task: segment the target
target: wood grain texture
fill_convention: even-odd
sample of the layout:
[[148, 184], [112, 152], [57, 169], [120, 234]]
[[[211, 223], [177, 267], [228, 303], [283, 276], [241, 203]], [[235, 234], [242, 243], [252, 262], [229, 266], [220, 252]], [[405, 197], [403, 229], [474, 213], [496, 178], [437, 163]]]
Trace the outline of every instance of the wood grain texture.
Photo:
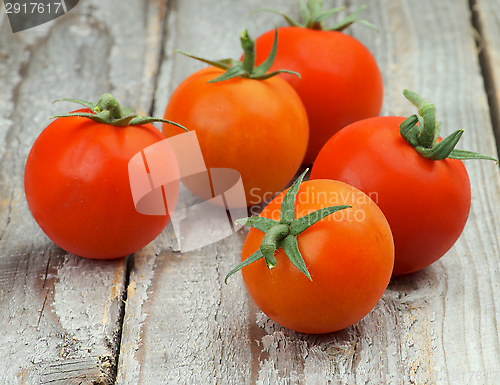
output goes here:
[[[407, 291], [406, 280], [399, 279], [390, 285], [388, 292], [398, 295], [407, 292], [413, 299], [403, 296], [404, 302], [396, 298], [391, 306], [397, 309], [409, 306], [403, 317], [413, 321], [402, 329], [403, 333], [399, 346], [407, 346], [401, 352], [399, 359], [400, 372], [408, 382], [412, 377], [422, 382], [448, 378], [473, 383], [463, 374], [478, 373], [479, 383], [494, 383], [491, 377], [486, 381], [485, 374], [495, 371], [499, 356], [498, 325], [499, 304], [494, 300], [498, 295], [498, 217], [498, 168], [490, 162], [466, 162], [471, 180], [473, 201], [469, 221], [462, 236], [455, 246], [442, 260], [422, 272], [422, 278], [415, 280], [416, 290]], [[399, 94], [404, 87], [421, 93], [436, 105], [439, 119], [443, 121], [443, 136], [459, 128], [465, 128], [465, 134], [458, 147], [492, 155], [496, 155], [483, 82], [478, 62], [473, 31], [471, 27], [468, 2], [444, 1], [439, 3], [413, 2], [400, 2], [397, 8], [394, 2], [386, 2], [385, 19], [375, 24], [384, 26], [380, 34], [386, 37], [374, 51], [377, 58], [385, 70], [386, 91], [385, 114], [404, 115], [412, 114], [412, 106]]]
[[[470, 383], [493, 384], [499, 381], [498, 366], [500, 351], [497, 320], [500, 314], [499, 249], [500, 180], [497, 166], [492, 162], [472, 161], [466, 164], [471, 178], [473, 200], [469, 222], [462, 237], [446, 256], [429, 268], [409, 276], [393, 279], [382, 299], [372, 312], [356, 325], [339, 332], [319, 336], [296, 333], [277, 325], [256, 308], [247, 294], [239, 274], [225, 287], [220, 280], [239, 259], [245, 230], [217, 243], [189, 253], [177, 252], [172, 233], [164, 233], [154, 249], [136, 256], [131, 274], [118, 379], [119, 384], [151, 383], [180, 384], [345, 384]], [[402, 95], [403, 88], [411, 89], [430, 99], [436, 105], [445, 135], [460, 127], [467, 129], [459, 148], [496, 155], [487, 101], [477, 55], [468, 2], [464, 0], [424, 1], [384, 0], [372, 4], [362, 15], [381, 28], [378, 34], [360, 25], [351, 27], [348, 32], [363, 42], [374, 54], [383, 73], [385, 85], [383, 115], [410, 115], [416, 110]], [[174, 1], [167, 21], [165, 51], [156, 92], [155, 114], [162, 114], [171, 93], [183, 79], [204, 65], [172, 52], [176, 48], [211, 59], [238, 57], [241, 53], [237, 36], [246, 27], [254, 37], [283, 22], [278, 15], [266, 14], [247, 16], [252, 9], [271, 6], [298, 16], [297, 2], [281, 1], [227, 1], [223, 2], [183, 0]], [[347, 4], [352, 11], [364, 2], [355, 0]], [[339, 1], [325, 1], [325, 6], [339, 6]], [[500, 5], [489, 2], [497, 10]]]
[[[72, 97], [94, 100], [103, 92], [112, 92], [119, 100], [141, 112], [162, 116], [170, 95], [185, 77], [204, 65], [172, 51], [176, 48], [212, 59], [241, 56], [238, 36], [245, 27], [254, 37], [285, 21], [275, 14], [248, 15], [254, 9], [271, 6], [298, 17], [297, 0], [189, 0], [109, 1], [85, 0], [64, 17], [28, 31], [12, 34], [3, 8], [0, 14], [0, 324], [1, 384], [114, 384], [117, 358], [116, 384], [499, 384], [500, 254], [500, 182], [498, 166], [486, 161], [467, 161], [473, 199], [469, 221], [459, 242], [438, 262], [420, 272], [392, 280], [382, 299], [368, 316], [348, 329], [324, 335], [301, 334], [280, 327], [263, 314], [248, 296], [240, 274], [232, 276], [227, 286], [222, 281], [239, 259], [246, 230], [194, 251], [181, 253], [171, 224], [155, 241], [131, 257], [130, 279], [126, 261], [88, 261], [66, 253], [52, 244], [31, 218], [24, 196], [22, 175], [28, 151], [52, 114], [74, 108], [70, 103], [50, 104], [55, 98]], [[401, 94], [406, 87], [423, 95], [436, 105], [444, 134], [466, 128], [459, 147], [495, 156], [496, 150], [468, 0], [379, 0], [361, 15], [381, 28], [378, 34], [358, 24], [346, 30], [372, 50], [383, 73], [385, 85], [383, 115], [410, 115], [416, 110]], [[498, 91], [498, 19], [500, 4], [493, 0], [476, 0], [490, 65]], [[193, 207], [199, 201], [183, 189], [178, 209]], [[214, 225], [203, 231], [180, 234], [204, 239], [221, 229]], [[357, 8], [363, 0], [345, 1], [351, 11]], [[342, 1], [324, 0], [326, 7], [339, 6]]]
[[0, 302], [0, 354], [3, 360], [0, 370], [0, 384], [67, 384], [71, 383], [106, 384], [114, 382], [126, 280], [126, 259], [110, 261], [90, 261], [66, 253], [51, 243], [38, 227], [29, 212], [24, 195], [23, 182], [23, 169], [29, 149], [52, 115], [74, 109], [75, 105], [64, 102], [52, 105], [52, 101], [64, 97], [96, 101], [103, 92], [112, 92], [124, 104], [147, 112], [151, 109], [167, 1], [129, 2], [126, 8], [121, 1], [82, 1], [73, 11], [54, 21], [13, 35], [3, 7], [0, 13]]

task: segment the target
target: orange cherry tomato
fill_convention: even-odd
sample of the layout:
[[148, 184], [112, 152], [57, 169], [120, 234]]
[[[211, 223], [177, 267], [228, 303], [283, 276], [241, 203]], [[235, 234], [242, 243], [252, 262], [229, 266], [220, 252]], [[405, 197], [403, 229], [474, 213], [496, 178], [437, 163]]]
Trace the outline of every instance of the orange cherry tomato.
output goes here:
[[[281, 246], [275, 253], [276, 265], [269, 270], [263, 258], [242, 268], [243, 279], [250, 295], [260, 309], [278, 324], [298, 332], [311, 333], [326, 333], [340, 330], [357, 322], [369, 313], [380, 299], [390, 280], [394, 261], [394, 247], [390, 228], [382, 212], [368, 196], [356, 188], [341, 182], [329, 180], [309, 180], [300, 186], [295, 202], [295, 218], [300, 218], [315, 211], [329, 206], [346, 205], [352, 206], [329, 215], [315, 223], [297, 236], [298, 247], [312, 280], [291, 263]], [[259, 249], [264, 236], [262, 231], [251, 228], [244, 243], [241, 261], [245, 260]], [[270, 202], [259, 216], [279, 221], [281, 204], [286, 190]]]
[[[307, 116], [303, 105], [297, 94], [289, 84], [277, 76], [264, 80], [249, 79], [240, 77], [214, 83], [206, 83], [222, 74], [223, 70], [213, 67], [209, 67], [196, 72], [183, 81], [172, 95], [165, 112], [164, 118], [175, 121], [196, 132], [207, 168], [229, 168], [237, 170], [241, 174], [248, 206], [256, 205], [264, 201], [268, 201], [285, 187], [295, 175], [301, 165], [307, 146], [309, 134]], [[184, 132], [179, 128], [165, 124], [162, 130], [167, 138]], [[204, 193], [186, 181], [186, 187], [202, 198], [207, 199]]]
[[[373, 56], [363, 44], [353, 37], [341, 32], [335, 31], [316, 30], [298, 27], [280, 27], [278, 31], [278, 47], [276, 57], [270, 71], [280, 68], [285, 68], [300, 73], [301, 78], [285, 73], [280, 74], [297, 92], [303, 102], [309, 118], [310, 132], [309, 145], [303, 162], [308, 165], [312, 164], [320, 150], [330, 137], [347, 125], [359, 120], [379, 115], [382, 106], [383, 94], [383, 83], [381, 73]], [[274, 31], [269, 31], [256, 39], [256, 63], [261, 63], [269, 54], [273, 41]]]

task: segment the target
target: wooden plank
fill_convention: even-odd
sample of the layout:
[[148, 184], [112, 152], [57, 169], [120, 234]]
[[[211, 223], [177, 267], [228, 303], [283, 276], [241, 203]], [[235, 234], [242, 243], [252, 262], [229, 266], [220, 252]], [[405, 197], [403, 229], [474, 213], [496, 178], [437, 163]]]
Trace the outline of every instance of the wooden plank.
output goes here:
[[[494, 377], [500, 357], [497, 319], [500, 315], [499, 253], [500, 182], [498, 167], [491, 162], [471, 161], [466, 164], [471, 178], [473, 199], [470, 218], [463, 235], [449, 253], [433, 266], [407, 277], [393, 279], [383, 298], [371, 313], [357, 324], [340, 332], [317, 336], [292, 332], [277, 325], [260, 312], [246, 294], [240, 275], [235, 276], [227, 287], [220, 282], [238, 259], [246, 231], [217, 243], [189, 253], [178, 253], [171, 228], [152, 247], [136, 255], [130, 279], [118, 379], [119, 384], [154, 383], [199, 384], [354, 383], [435, 383], [446, 382], [494, 384], [500, 377]], [[363, 16], [380, 27], [379, 35], [359, 25], [348, 30], [374, 53], [384, 75], [385, 88], [384, 115], [409, 115], [416, 111], [402, 96], [402, 89], [408, 88], [420, 93], [436, 104], [445, 135], [460, 126], [467, 129], [459, 147], [492, 155], [496, 154], [486, 98], [471, 29], [469, 3], [465, 0], [422, 1], [383, 0], [372, 4]], [[242, 53], [236, 37], [245, 27], [255, 36], [274, 26], [284, 24], [276, 14], [246, 16], [251, 10], [270, 5], [267, 1], [220, 2], [184, 0], [174, 3], [167, 22], [165, 51], [155, 102], [156, 115], [162, 113], [173, 90], [188, 75], [204, 65], [172, 53], [174, 47], [208, 58], [238, 57]], [[297, 16], [297, 3], [277, 0], [271, 5]], [[349, 0], [349, 8], [354, 9], [365, 2]], [[325, 6], [335, 7], [339, 2], [325, 1]], [[499, 5], [491, 1], [490, 5], [498, 11]]]
[[[498, 359], [498, 339], [495, 320], [498, 315], [498, 307], [492, 301], [498, 289], [498, 263], [496, 259], [498, 247], [498, 234], [494, 222], [498, 211], [497, 201], [498, 181], [497, 168], [485, 162], [467, 162], [473, 189], [473, 205], [469, 222], [462, 238], [441, 262], [429, 269], [440, 267], [444, 270], [432, 276], [444, 290], [430, 293], [436, 295], [434, 302], [427, 295], [422, 298], [431, 317], [424, 318], [420, 312], [410, 312], [409, 316], [416, 320], [408, 331], [408, 335], [422, 337], [422, 332], [415, 333], [419, 325], [428, 329], [422, 341], [432, 342], [428, 354], [426, 344], [412, 344], [408, 352], [413, 352], [418, 371], [432, 368], [438, 376], [456, 376], [468, 371], [484, 373], [495, 369], [493, 362]], [[395, 32], [385, 42], [392, 50], [376, 50], [377, 54], [382, 51], [391, 71], [385, 76], [390, 85], [400, 84], [397, 91], [393, 85], [387, 93], [386, 113], [407, 115], [412, 112], [400, 103], [407, 103], [398, 93], [403, 87], [417, 90], [432, 99], [438, 108], [439, 118], [445, 122], [444, 135], [461, 126], [467, 130], [460, 147], [494, 155], [494, 139], [491, 134], [486, 100], [475, 53], [475, 46], [471, 30], [467, 25], [469, 15], [466, 1], [459, 7], [457, 2], [442, 2], [432, 4], [434, 19], [428, 11], [432, 5], [421, 2], [413, 4], [403, 2], [398, 14], [388, 13], [386, 25]], [[418, 286], [430, 283], [422, 280]], [[388, 7], [390, 13], [394, 8]]]
[[[497, 320], [500, 312], [498, 297], [499, 289], [498, 232], [499, 188], [498, 167], [489, 162], [466, 162], [472, 185], [472, 207], [468, 223], [462, 236], [454, 247], [442, 260], [415, 276], [408, 285], [404, 278], [394, 280], [387, 291], [393, 296], [388, 306], [401, 312], [402, 326], [395, 329], [399, 338], [391, 341], [398, 351], [395, 357], [399, 371], [407, 381], [414, 379], [424, 383], [432, 380], [489, 383], [497, 383], [500, 377], [492, 378], [500, 358]], [[374, 9], [378, 16], [377, 25], [383, 25], [380, 36], [375, 38], [373, 51], [384, 69], [386, 84], [384, 114], [407, 115], [414, 112], [412, 106], [400, 95], [403, 88], [414, 90], [431, 99], [438, 109], [438, 118], [444, 122], [443, 136], [459, 128], [465, 128], [465, 134], [458, 147], [496, 156], [494, 137], [492, 133], [487, 101], [476, 52], [475, 36], [470, 21], [469, 3], [465, 1], [415, 2], [406, 1], [394, 2], [387, 1], [383, 7]], [[353, 29], [364, 42], [368, 37], [365, 30]], [[394, 373], [387, 365], [385, 372]], [[469, 378], [475, 374], [479, 380]], [[498, 10], [500, 3], [493, 6]], [[360, 362], [368, 362], [369, 357]]]
[[86, 260], [66, 253], [51, 243], [38, 227], [28, 211], [23, 188], [23, 169], [29, 149], [52, 115], [75, 108], [75, 104], [63, 103], [52, 105], [51, 101], [65, 97], [96, 101], [103, 92], [112, 92], [124, 104], [148, 112], [151, 108], [167, 1], [129, 2], [126, 7], [118, 0], [104, 2], [91, 0], [82, 2], [65, 16], [36, 28], [13, 34], [2, 6], [0, 14], [0, 150], [0, 321], [0, 355], [4, 358], [0, 370], [0, 384], [65, 384], [69, 383], [104, 384], [113, 383], [116, 372], [116, 356], [120, 337], [127, 268], [127, 260], [99, 261]]
[[[240, 276], [233, 279], [230, 285], [223, 285], [224, 278], [238, 258], [246, 232], [242, 230], [233, 236], [217, 243], [192, 252], [180, 254], [172, 227], [156, 241], [156, 247], [135, 256], [130, 278], [119, 363], [117, 384], [171, 383], [176, 384], [212, 384], [218, 381], [244, 384], [257, 379], [260, 365], [262, 329], [255, 324], [256, 306], [248, 299]], [[173, 53], [173, 49], [179, 49], [204, 57], [215, 59], [230, 57], [238, 58], [241, 53], [238, 36], [246, 26], [240, 25], [239, 20], [249, 21], [249, 12], [269, 5], [265, 0], [227, 3], [183, 1], [173, 3], [167, 22], [165, 50], [155, 97], [155, 116], [162, 115], [172, 92], [185, 77], [204, 66], [200, 62]], [[267, 28], [263, 20], [268, 20], [267, 25], [273, 25], [272, 15], [264, 15], [247, 23], [250, 34], [257, 36]], [[190, 207], [198, 201], [183, 189], [180, 207]], [[278, 1], [282, 8], [292, 10], [295, 6], [284, 1]], [[208, 228], [205, 233], [196, 234], [199, 238], [207, 237], [214, 228]], [[186, 21], [191, 27], [184, 28]]]

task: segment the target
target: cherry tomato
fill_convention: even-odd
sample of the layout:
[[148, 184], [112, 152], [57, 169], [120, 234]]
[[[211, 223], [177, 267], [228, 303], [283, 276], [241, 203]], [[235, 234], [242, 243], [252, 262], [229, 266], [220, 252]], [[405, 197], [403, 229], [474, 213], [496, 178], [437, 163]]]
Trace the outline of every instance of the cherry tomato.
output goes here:
[[345, 182], [358, 188], [373, 198], [384, 213], [391, 227], [394, 238], [396, 255], [395, 260], [394, 275], [409, 273], [419, 270], [433, 263], [446, 253], [460, 236], [468, 217], [471, 201], [471, 191], [469, 178], [462, 161], [455, 159], [433, 160], [424, 158], [400, 136], [400, 125], [406, 118], [389, 116], [372, 118], [360, 121], [346, 127], [333, 136], [326, 144], [318, 155], [311, 172], [311, 179], [329, 178]]
[[[298, 93], [307, 111], [310, 128], [309, 143], [303, 164], [312, 164], [321, 148], [332, 135], [347, 125], [359, 120], [380, 115], [383, 96], [383, 83], [381, 74], [375, 59], [366, 47], [353, 37], [337, 31], [316, 30], [298, 27], [280, 27], [278, 31], [278, 46], [276, 58], [271, 69], [284, 68], [300, 73], [301, 78], [285, 73], [280, 74]], [[257, 63], [261, 63], [270, 52], [274, 31], [268, 31], [256, 39]]]
[[[24, 176], [26, 197], [31, 213], [41, 228], [52, 241], [66, 251], [85, 258], [106, 259], [125, 256], [142, 248], [158, 236], [170, 219], [168, 215], [141, 215], [134, 206], [128, 172], [128, 163], [131, 158], [146, 147], [165, 139], [161, 132], [150, 124], [120, 127], [96, 122], [86, 117], [58, 117], [37, 138], [28, 156]], [[166, 167], [165, 172], [170, 173], [178, 180], [178, 167], [172, 150], [172, 168]], [[179, 185], [174, 183], [166, 194], [176, 202]], [[91, 109], [82, 109], [73, 113], [92, 113]]]
[[[306, 149], [309, 135], [307, 115], [299, 97], [289, 84], [277, 76], [263, 80], [238, 77], [214, 83], [207, 83], [225, 72], [221, 68], [208, 67], [193, 74], [183, 81], [171, 96], [163, 118], [175, 121], [196, 132], [207, 168], [229, 168], [237, 170], [241, 174], [248, 206], [255, 205], [270, 199], [282, 190], [294, 177], [302, 162]], [[167, 138], [182, 132], [179, 128], [169, 125], [163, 125], [163, 132]], [[207, 199], [204, 193], [186, 181], [186, 187], [202, 198]]]
[[[298, 332], [311, 333], [326, 333], [340, 330], [357, 322], [370, 312], [382, 296], [390, 280], [394, 259], [394, 247], [390, 228], [382, 212], [367, 195], [353, 187], [341, 182], [329, 180], [310, 180], [301, 185], [295, 200], [295, 218], [299, 219], [311, 213], [326, 207], [341, 205], [351, 206], [324, 217], [296, 236], [299, 251], [310, 275], [310, 279], [292, 263], [282, 247], [275, 251], [276, 265], [270, 269], [263, 258], [242, 267], [243, 278], [248, 292], [259, 308], [278, 324]], [[265, 233], [253, 227], [248, 233], [242, 251], [242, 262], [258, 251]], [[286, 190], [271, 201], [259, 216], [280, 221], [280, 211]]]

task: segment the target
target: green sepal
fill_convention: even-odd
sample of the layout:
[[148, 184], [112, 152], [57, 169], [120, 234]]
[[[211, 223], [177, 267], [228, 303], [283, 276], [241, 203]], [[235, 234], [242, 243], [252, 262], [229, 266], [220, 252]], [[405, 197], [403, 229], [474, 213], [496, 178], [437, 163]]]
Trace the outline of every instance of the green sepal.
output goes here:
[[297, 179], [292, 185], [287, 192], [284, 197], [280, 212], [280, 223], [287, 224], [291, 224], [295, 219], [295, 199], [303, 179], [305, 175], [309, 169], [306, 169]]
[[243, 59], [240, 61], [229, 59], [218, 60], [214, 61], [205, 59], [199, 57], [176, 49], [174, 52], [178, 52], [184, 55], [221, 69], [225, 71], [223, 74], [209, 81], [208, 83], [215, 83], [232, 79], [236, 77], [240, 77], [258, 80], [264, 80], [282, 73], [287, 73], [296, 75], [300, 77], [298, 73], [290, 70], [282, 69], [267, 73], [274, 61], [276, 56], [278, 40], [278, 33], [275, 28], [275, 37], [271, 51], [268, 57], [265, 61], [258, 66], [255, 66], [255, 42], [245, 29], [240, 36], [241, 46], [244, 51]]
[[307, 5], [305, 4], [303, 0], [299, 0], [300, 11], [302, 22], [298, 22], [279, 10], [267, 8], [261, 9], [251, 12], [251, 14], [262, 12], [271, 12], [283, 16], [289, 25], [294, 27], [333, 31], [341, 31], [348, 27], [352, 24], [356, 22], [378, 31], [376, 26], [364, 19], [358, 19], [357, 17], [360, 12], [367, 7], [366, 5], [360, 7], [351, 14], [347, 16], [341, 21], [331, 28], [324, 28], [323, 21], [335, 14], [345, 9], [345, 7], [338, 7], [328, 10], [322, 11], [323, 4], [323, 0], [308, 0]]
[[240, 76], [245, 77], [249, 77], [248, 73], [245, 69], [238, 65], [233, 67], [232, 67], [225, 72], [221, 75], [209, 81], [208, 83], [214, 83], [223, 81], [231, 79]]
[[289, 16], [283, 12], [275, 9], [269, 8], [263, 8], [251, 12], [250, 15], [252, 15], [256, 13], [265, 12], [269, 12], [278, 14], [285, 18], [285, 19], [290, 26], [299, 27], [305, 28], [307, 26], [304, 24], [302, 24], [296, 21]]
[[235, 60], [231, 59], [225, 59], [214, 61], [202, 58], [177, 49], [173, 51], [181, 54], [186, 56], [200, 61], [210, 65], [227, 71], [228, 70], [232, 67], [231, 63]]
[[106, 114], [100, 115], [102, 114], [83, 113], [80, 112], [76, 113], [72, 113], [68, 114], [56, 115], [49, 118], [51, 119], [63, 117], [85, 117], [90, 119], [98, 123], [107, 124], [120, 127], [124, 127], [130, 125], [130, 122], [138, 115], [132, 115], [123, 117], [119, 119], [111, 119]]
[[92, 110], [94, 113], [76, 112], [52, 116], [50, 119], [65, 117], [83, 117], [88, 118], [98, 123], [111, 125], [121, 127], [141, 125], [153, 122], [161, 122], [174, 125], [188, 132], [188, 130], [183, 126], [179, 124], [162, 118], [142, 117], [130, 108], [122, 107], [111, 94], [104, 93], [97, 104], [76, 99], [59, 99], [53, 102], [63, 101], [67, 101], [80, 104]]
[[89, 102], [77, 99], [59, 99], [52, 102], [53, 103], [64, 101], [73, 102], [84, 106], [92, 110], [94, 110], [97, 104]]
[[367, 8], [366, 4], [365, 6], [361, 6], [355, 11], [351, 14], [347, 16], [341, 21], [335, 25], [331, 28], [330, 28], [326, 30], [335, 31], [342, 31], [354, 23], [357, 22], [370, 28], [374, 29], [375, 31], [379, 32], [378, 28], [376, 26], [364, 19], [357, 19], [358, 14], [363, 10]]
[[164, 123], [173, 125], [178, 127], [186, 131], [187, 132], [189, 132], [188, 129], [183, 126], [182, 125], [172, 121], [161, 118], [148, 117], [144, 117], [137, 115], [130, 121], [129, 125], [141, 125], [156, 122]]
[[[266, 74], [266, 73], [271, 67], [275, 59], [277, 51], [278, 39], [278, 32], [276, 28], [272, 47], [270, 52], [268, 56], [264, 62], [263, 62], [258, 66], [253, 69], [255, 75], [258, 76], [262, 76]], [[246, 54], [245, 52], [245, 56], [246, 58]]]
[[248, 265], [257, 261], [263, 257], [262, 253], [260, 249], [259, 248], [256, 252], [247, 258], [239, 264], [232, 270], [226, 275], [224, 283], [227, 284], [227, 281], [229, 277], [244, 267]]
[[[309, 16], [310, 15], [309, 10], [306, 4], [303, 0], [299, 0], [299, 7], [302, 20], [308, 20]], [[299, 26], [306, 27], [305, 23], [304, 25], [301, 25]], [[285, 18], [286, 19], [287, 15], [283, 15]]]
[[407, 135], [408, 132], [416, 126], [419, 121], [419, 117], [418, 116], [414, 114], [407, 118], [401, 123], [400, 128], [400, 133], [403, 137]]
[[449, 155], [448, 158], [452, 159], [467, 160], [474, 160], [472, 159], [481, 160], [490, 160], [494, 161], [498, 163], [497, 159], [493, 157], [485, 155], [470, 151], [455, 149], [453, 149]]
[[469, 151], [459, 150], [455, 148], [463, 134], [464, 130], [462, 129], [457, 130], [442, 140], [438, 141], [441, 130], [442, 122], [436, 120], [436, 110], [435, 106], [413, 91], [404, 90], [403, 94], [408, 100], [418, 108], [418, 115], [412, 115], [402, 122], [400, 126], [400, 133], [403, 139], [408, 143], [422, 156], [435, 161], [447, 159], [446, 158], [464, 160], [475, 159], [492, 160], [498, 163], [497, 159], [493, 157]]
[[312, 281], [312, 278], [305, 264], [305, 262], [301, 254], [298, 246], [298, 242], [296, 237], [292, 235], [289, 235], [283, 239], [282, 244], [283, 249], [291, 262], [295, 267], [305, 275], [308, 279]]
[[226, 58], [228, 59], [223, 59], [219, 60], [219, 63], [222, 65], [227, 65], [229, 68], [235, 66], [235, 65], [240, 62], [231, 58]]
[[419, 117], [416, 115], [412, 115], [407, 118], [401, 123], [400, 128], [400, 134], [411, 146], [415, 147], [419, 145], [417, 138], [420, 133], [420, 128], [416, 125], [419, 121]]
[[432, 143], [437, 142], [437, 141], [440, 135], [442, 124], [441, 120], [440, 122], [439, 120], [436, 124], [434, 138]]
[[301, 77], [301, 75], [297, 72], [289, 70], [277, 70], [263, 75], [258, 78], [258, 80], [264, 80], [275, 76], [281, 73], [286, 73], [298, 76], [300, 79]]
[[345, 205], [328, 207], [318, 210], [303, 217], [295, 219], [295, 200], [302, 181], [308, 170], [307, 168], [297, 179], [292, 185], [284, 196], [280, 211], [280, 222], [264, 217], [254, 217], [244, 218], [236, 220], [237, 224], [247, 225], [257, 229], [265, 233], [258, 250], [235, 268], [226, 276], [226, 284], [228, 277], [249, 264], [261, 258], [265, 258], [266, 265], [270, 269], [276, 266], [275, 251], [282, 247], [285, 253], [294, 266], [296, 266], [308, 279], [312, 280], [298, 246], [297, 236], [311, 226], [327, 216], [337, 211], [352, 207]]
[[447, 158], [453, 150], [457, 144], [463, 134], [464, 130], [458, 130], [453, 133], [438, 143], [435, 144], [431, 147], [418, 146], [414, 148], [417, 152], [426, 158], [433, 160], [442, 160]]
[[278, 38], [278, 33], [276, 28], [275, 33], [275, 38], [269, 55], [265, 61], [255, 68], [255, 60], [256, 56], [255, 51], [255, 41], [249, 36], [247, 31], [244, 31], [241, 36], [242, 46], [245, 52], [243, 59], [241, 62], [232, 61], [232, 67], [228, 69], [225, 73], [207, 83], [213, 83], [231, 79], [239, 76], [252, 79], [263, 80], [273, 77], [281, 73], [287, 73], [295, 75], [301, 78], [300, 74], [294, 71], [287, 70], [283, 69], [274, 71], [269, 73], [267, 72], [271, 67], [276, 57]]
[[376, 31], [376, 32], [380, 32], [380, 31], [377, 26], [365, 19], [356, 19], [355, 22], [359, 24], [363, 25]]
[[325, 217], [335, 212], [352, 207], [348, 205], [341, 205], [337, 206], [332, 206], [318, 210], [305, 216], [299, 218], [294, 220], [290, 225], [290, 234], [297, 236], [298, 235]]
[[263, 232], [267, 232], [268, 231], [274, 226], [280, 223], [272, 219], [264, 217], [249, 217], [247, 218], [242, 218], [235, 221], [236, 224], [245, 225], [255, 228]]
[[320, 13], [315, 19], [316, 22], [321, 22], [325, 20], [331, 16], [345, 9], [344, 5], [340, 7], [338, 7], [330, 9]]

